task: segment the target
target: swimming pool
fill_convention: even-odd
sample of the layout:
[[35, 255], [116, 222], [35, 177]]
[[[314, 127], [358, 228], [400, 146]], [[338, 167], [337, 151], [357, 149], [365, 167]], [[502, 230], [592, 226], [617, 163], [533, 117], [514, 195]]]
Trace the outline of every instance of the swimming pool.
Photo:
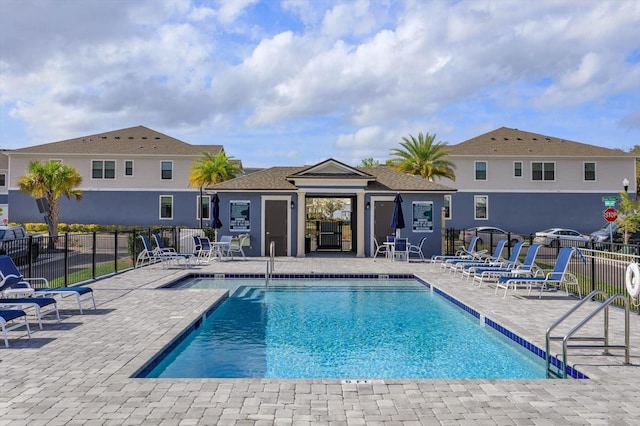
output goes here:
[[344, 379], [425, 378], [481, 378], [490, 379], [546, 377], [543, 360], [479, 320], [480, 316], [429, 289], [428, 284], [406, 279], [348, 280], [306, 279], [273, 280], [267, 288], [262, 280], [216, 279], [194, 279], [179, 285], [190, 288], [230, 288], [230, 297], [203, 320], [199, 327], [184, 336], [175, 346], [162, 353], [145, 367], [136, 377], [160, 378], [193, 377], [226, 378], [340, 378]]

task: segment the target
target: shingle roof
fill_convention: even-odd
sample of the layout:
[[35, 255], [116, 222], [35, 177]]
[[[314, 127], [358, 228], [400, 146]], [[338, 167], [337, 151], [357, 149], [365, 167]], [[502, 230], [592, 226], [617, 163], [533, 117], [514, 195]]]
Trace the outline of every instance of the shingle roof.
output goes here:
[[[294, 191], [298, 189], [288, 178], [304, 170], [308, 170], [310, 166], [290, 167], [274, 167], [257, 171], [243, 176], [208, 187], [207, 190], [214, 191], [266, 191], [270, 190], [283, 191]], [[418, 176], [413, 176], [398, 172], [387, 166], [381, 165], [371, 168], [356, 168], [357, 170], [375, 177], [375, 181], [368, 184], [367, 191], [439, 191], [450, 192], [455, 190], [449, 187], [422, 179]], [[336, 178], [336, 175], [329, 174], [326, 178]], [[352, 175], [356, 178], [362, 179], [362, 175]], [[344, 175], [339, 175], [340, 179], [349, 178]]]
[[548, 136], [504, 127], [495, 130], [454, 145], [447, 146], [451, 156], [479, 156], [550, 156], [559, 157], [563, 156], [600, 157], [635, 157], [635, 154], [626, 153], [619, 149], [611, 149]]
[[184, 155], [189, 156], [200, 155], [204, 152], [209, 152], [217, 154], [224, 150], [222, 145], [192, 145], [142, 126], [123, 129], [34, 146], [13, 150], [11, 154], [85, 154], [118, 155]]

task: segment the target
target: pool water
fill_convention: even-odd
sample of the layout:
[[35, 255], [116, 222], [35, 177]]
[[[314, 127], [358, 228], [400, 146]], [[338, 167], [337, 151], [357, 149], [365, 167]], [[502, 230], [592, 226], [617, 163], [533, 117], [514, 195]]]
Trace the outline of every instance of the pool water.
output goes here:
[[165, 378], [324, 378], [361, 379], [410, 378], [467, 378], [471, 379], [546, 378], [543, 360], [516, 344], [415, 280], [362, 280], [337, 281], [323, 280], [273, 280], [267, 289], [262, 281], [224, 280], [198, 280], [197, 287], [231, 288], [230, 297], [169, 353], [144, 377]]

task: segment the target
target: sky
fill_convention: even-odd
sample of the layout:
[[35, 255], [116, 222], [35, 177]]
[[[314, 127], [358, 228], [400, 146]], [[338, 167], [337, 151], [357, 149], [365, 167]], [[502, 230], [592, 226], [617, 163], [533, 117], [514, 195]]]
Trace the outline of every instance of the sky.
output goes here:
[[628, 151], [640, 142], [640, 1], [632, 0], [344, 0], [0, 0], [0, 149], [14, 149], [142, 125], [188, 143], [223, 145], [227, 155], [242, 161], [244, 167], [296, 166], [313, 164], [331, 157], [354, 166], [369, 157], [384, 163], [405, 138], [423, 133], [436, 134], [436, 141], [456, 144], [503, 126], [579, 142]]

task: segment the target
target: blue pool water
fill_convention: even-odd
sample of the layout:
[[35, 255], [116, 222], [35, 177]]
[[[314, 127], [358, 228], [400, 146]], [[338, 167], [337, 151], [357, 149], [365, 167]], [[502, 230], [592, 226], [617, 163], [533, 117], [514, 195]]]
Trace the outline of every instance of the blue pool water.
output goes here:
[[317, 378], [370, 379], [403, 378], [546, 378], [543, 360], [508, 339], [415, 280], [354, 280], [336, 282], [329, 280], [274, 280], [267, 289], [261, 281], [199, 279], [187, 286], [231, 288], [230, 297], [169, 353], [144, 377], [165, 378]]

